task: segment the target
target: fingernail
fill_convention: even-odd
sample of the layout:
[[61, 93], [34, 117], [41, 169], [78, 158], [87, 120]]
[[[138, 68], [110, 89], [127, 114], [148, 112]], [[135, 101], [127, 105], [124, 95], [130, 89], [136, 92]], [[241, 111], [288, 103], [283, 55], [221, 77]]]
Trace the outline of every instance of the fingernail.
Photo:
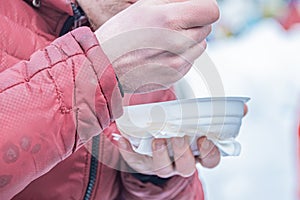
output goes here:
[[127, 149], [127, 142], [122, 138], [120, 138], [118, 142], [121, 148], [123, 149]]
[[205, 150], [209, 149], [210, 148], [210, 144], [209, 140], [205, 139], [202, 144], [201, 147]]
[[163, 150], [165, 147], [165, 142], [161, 140], [157, 140], [159, 141], [155, 141], [155, 145], [153, 146], [155, 146], [155, 150]]
[[184, 147], [185, 142], [185, 138], [183, 137], [177, 137], [173, 139], [174, 144], [178, 147]]

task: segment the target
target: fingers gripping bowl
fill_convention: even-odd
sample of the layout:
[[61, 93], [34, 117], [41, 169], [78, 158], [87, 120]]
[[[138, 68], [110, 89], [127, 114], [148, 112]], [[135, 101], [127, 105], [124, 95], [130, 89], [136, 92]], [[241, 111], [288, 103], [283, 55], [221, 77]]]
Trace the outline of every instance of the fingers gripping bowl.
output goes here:
[[[190, 145], [194, 155], [199, 155], [197, 144], [197, 139], [202, 136], [205, 136], [213, 142], [219, 149], [223, 156], [236, 156], [240, 154], [240, 144], [234, 139], [238, 136], [244, 112], [244, 105], [250, 99], [246, 97], [214, 97], [210, 98], [200, 98], [177, 100], [159, 103], [145, 104], [125, 107], [123, 116], [115, 121], [122, 135], [130, 141], [134, 150], [138, 153], [152, 156], [151, 146], [153, 138], [165, 138], [189, 136]], [[170, 157], [172, 153], [171, 145], [168, 145]]]

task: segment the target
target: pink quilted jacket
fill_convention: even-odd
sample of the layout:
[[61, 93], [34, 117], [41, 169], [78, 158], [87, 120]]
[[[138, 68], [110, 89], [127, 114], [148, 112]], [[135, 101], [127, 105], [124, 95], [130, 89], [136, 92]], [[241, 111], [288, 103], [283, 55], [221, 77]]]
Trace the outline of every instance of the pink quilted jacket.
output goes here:
[[[131, 174], [114, 170], [114, 166], [122, 165], [117, 146], [113, 145], [111, 133], [118, 132], [113, 121], [122, 114], [121, 97], [119, 91], [116, 92], [117, 83], [113, 69], [98, 43], [92, 31], [87, 27], [78, 28], [58, 38], [60, 32], [67, 18], [73, 14], [70, 0], [42, 0], [39, 8], [32, 6], [31, 1], [12, 0], [1, 1], [0, 12], [0, 58], [1, 62], [0, 69], [0, 200], [13, 199], [59, 199], [127, 199], [131, 200], [140, 199], [203, 199], [203, 191], [197, 175], [187, 178], [175, 176], [160, 185], [154, 183], [150, 181], [142, 181]], [[98, 82], [94, 97], [81, 102], [75, 95], [81, 92], [76, 79], [79, 71], [95, 70], [94, 77]], [[145, 95], [136, 95], [130, 103], [140, 103], [160, 101], [164, 101], [175, 98], [171, 91], [163, 91]], [[86, 120], [89, 116], [96, 117], [99, 126], [96, 132], [85, 137], [80, 137], [77, 132], [79, 124], [90, 123]], [[89, 111], [89, 105], [85, 105], [86, 101], [95, 103], [95, 112]], [[101, 160], [104, 156], [109, 162], [104, 164], [97, 161], [97, 155]], [[85, 81], [81, 87], [89, 89], [89, 82]], [[103, 74], [100, 77], [96, 72]]]

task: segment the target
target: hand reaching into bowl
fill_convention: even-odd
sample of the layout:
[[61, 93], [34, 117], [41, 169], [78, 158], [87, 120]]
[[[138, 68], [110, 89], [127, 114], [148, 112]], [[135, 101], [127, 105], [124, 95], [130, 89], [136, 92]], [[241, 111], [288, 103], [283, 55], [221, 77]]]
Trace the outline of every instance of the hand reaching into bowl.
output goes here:
[[170, 157], [168, 151], [167, 143], [165, 139], [155, 139], [152, 144], [152, 157], [145, 155], [139, 154], [133, 151], [129, 141], [123, 137], [119, 139], [119, 149], [121, 154], [123, 158], [130, 167], [136, 171], [143, 174], [154, 175], [164, 178], [170, 177], [175, 175], [179, 175], [183, 177], [188, 177], [194, 174], [196, 170], [195, 162], [200, 162], [204, 167], [211, 168], [217, 166], [220, 161], [220, 152], [216, 146], [210, 141], [206, 137], [202, 137], [197, 140], [198, 148], [201, 156], [195, 157], [192, 152], [189, 145], [189, 141], [187, 137], [181, 137], [171, 138], [171, 145], [174, 155], [173, 157]]
[[153, 1], [145, 0], [141, 0], [116, 15], [105, 23], [95, 31], [96, 36], [104, 52], [108, 57], [114, 68], [115, 72], [118, 77], [123, 89], [127, 93], [142, 93], [164, 89], [168, 88], [185, 75], [191, 67], [193, 62], [202, 54], [206, 47], [206, 43], [205, 39], [211, 31], [211, 24], [215, 22], [219, 17], [219, 10], [216, 1], [208, 0], [196, 1], [198, 0], [159, 0]]

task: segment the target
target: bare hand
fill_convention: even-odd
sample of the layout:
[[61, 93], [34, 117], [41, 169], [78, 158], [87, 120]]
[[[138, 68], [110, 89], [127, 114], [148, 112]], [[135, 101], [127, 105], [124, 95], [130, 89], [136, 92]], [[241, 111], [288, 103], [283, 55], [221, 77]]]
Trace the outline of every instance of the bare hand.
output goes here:
[[167, 88], [185, 75], [192, 65], [195, 60], [201, 55], [206, 47], [205, 39], [211, 31], [211, 24], [217, 20], [219, 16], [219, 11], [216, 2], [212, 0], [155, 0], [141, 0], [116, 15], [101, 26], [95, 33], [104, 51], [110, 60], [121, 83], [125, 92], [132, 93], [142, 93]]
[[199, 138], [197, 142], [200, 153], [200, 157], [194, 157], [189, 146], [188, 140], [187, 136], [182, 138], [171, 138], [172, 149], [174, 153], [174, 157], [171, 159], [168, 153], [167, 144], [165, 139], [154, 139], [152, 146], [153, 155], [152, 157], [145, 155], [138, 154], [133, 151], [130, 144], [126, 139], [122, 138], [119, 141], [119, 149], [121, 154], [123, 158], [131, 168], [140, 173], [152, 175], [156, 175], [164, 178], [176, 175], [187, 177], [191, 176], [196, 171], [195, 162], [199, 161], [204, 167], [211, 168], [217, 166], [220, 161], [220, 153], [217, 147], [210, 141], [205, 137]]

